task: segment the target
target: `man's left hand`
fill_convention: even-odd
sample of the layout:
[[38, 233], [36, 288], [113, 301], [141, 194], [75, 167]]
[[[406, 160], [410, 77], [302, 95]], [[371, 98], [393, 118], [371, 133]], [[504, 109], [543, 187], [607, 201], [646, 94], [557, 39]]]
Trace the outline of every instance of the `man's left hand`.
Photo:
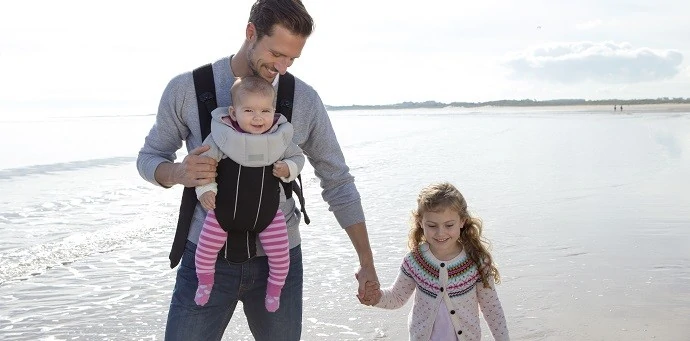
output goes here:
[[357, 297], [360, 302], [365, 305], [371, 306], [377, 303], [377, 296], [380, 286], [374, 266], [361, 266], [355, 274], [355, 276], [359, 284]]

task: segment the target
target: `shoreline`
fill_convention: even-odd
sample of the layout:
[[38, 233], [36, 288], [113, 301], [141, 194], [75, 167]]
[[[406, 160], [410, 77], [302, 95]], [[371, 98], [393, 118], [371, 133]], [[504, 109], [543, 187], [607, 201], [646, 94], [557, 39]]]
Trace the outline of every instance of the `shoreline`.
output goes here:
[[332, 114], [345, 115], [349, 112], [355, 113], [370, 112], [368, 113], [379, 112], [383, 113], [390, 112], [397, 112], [395, 113], [425, 110], [464, 113], [542, 113], [586, 113], [609, 114], [669, 113], [678, 114], [690, 114], [690, 103], [671, 103], [667, 104], [654, 104], [624, 105], [622, 112], [618, 105], [615, 111], [612, 105], [604, 105], [600, 104], [588, 105], [574, 105], [530, 106], [493, 106], [489, 105], [485, 106], [471, 107], [449, 106], [444, 107], [376, 108], [348, 109], [328, 109], [327, 111]]
[[476, 109], [480, 108], [493, 109], [515, 109], [539, 111], [577, 111], [600, 112], [606, 112], [623, 114], [628, 113], [690, 113], [690, 104], [684, 103], [673, 103], [669, 104], [651, 104], [629, 105], [623, 106], [623, 110], [621, 112], [619, 105], [614, 112], [612, 105], [568, 105], [546, 106], [487, 106], [475, 108], [462, 108], [465, 109]]

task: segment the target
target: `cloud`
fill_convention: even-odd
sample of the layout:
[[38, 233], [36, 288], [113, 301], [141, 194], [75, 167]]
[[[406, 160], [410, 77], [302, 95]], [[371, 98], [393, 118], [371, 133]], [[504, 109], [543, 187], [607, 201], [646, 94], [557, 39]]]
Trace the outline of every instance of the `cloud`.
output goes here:
[[655, 81], [672, 78], [680, 72], [680, 66], [683, 60], [683, 55], [675, 50], [654, 50], [646, 47], [634, 48], [629, 43], [599, 42], [567, 42], [546, 45], [521, 52], [508, 57], [503, 64], [513, 71], [512, 77], [519, 79], [526, 78], [565, 83], [592, 81], [607, 83], [627, 83]]

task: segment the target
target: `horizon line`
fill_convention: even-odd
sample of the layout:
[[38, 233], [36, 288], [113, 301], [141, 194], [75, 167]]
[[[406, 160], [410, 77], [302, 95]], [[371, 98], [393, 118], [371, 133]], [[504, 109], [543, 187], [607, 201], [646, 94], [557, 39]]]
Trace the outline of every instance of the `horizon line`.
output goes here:
[[598, 100], [576, 99], [558, 99], [544, 100], [524, 99], [518, 100], [508, 99], [479, 102], [460, 102], [456, 101], [447, 103], [446, 102], [430, 101], [416, 102], [408, 101], [391, 104], [362, 104], [340, 105], [331, 105], [323, 104], [328, 109], [350, 109], [355, 108], [359, 109], [376, 108], [426, 108], [456, 106], [471, 107], [475, 107], [492, 105], [497, 106], [518, 106], [551, 105], [576, 105], [589, 104], [612, 105], [657, 104], [682, 104], [686, 103], [690, 104], [690, 97], [686, 98], [680, 97], [671, 98], [667, 97], [653, 99], [649, 98], [643, 99], [602, 99]]

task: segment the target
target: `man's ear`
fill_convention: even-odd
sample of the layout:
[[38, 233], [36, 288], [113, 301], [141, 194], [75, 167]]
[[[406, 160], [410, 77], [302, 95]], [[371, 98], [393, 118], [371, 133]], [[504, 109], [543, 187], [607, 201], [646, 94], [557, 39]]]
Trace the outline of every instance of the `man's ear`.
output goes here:
[[257, 34], [255, 25], [253, 23], [249, 22], [247, 25], [245, 32], [246, 38], [246, 40], [251, 41], [255, 38]]

